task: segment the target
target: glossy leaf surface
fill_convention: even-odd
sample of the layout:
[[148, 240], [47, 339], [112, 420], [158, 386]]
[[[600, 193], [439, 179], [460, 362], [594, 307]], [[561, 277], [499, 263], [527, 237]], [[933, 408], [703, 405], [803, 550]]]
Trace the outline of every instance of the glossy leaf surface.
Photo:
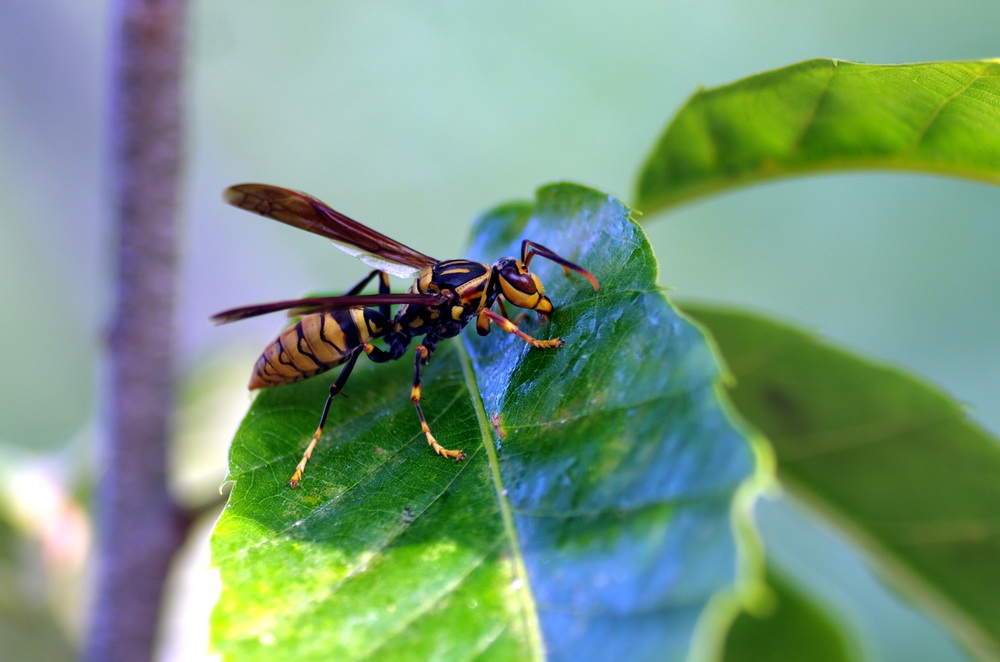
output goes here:
[[963, 408], [943, 393], [896, 368], [863, 359], [825, 343], [813, 335], [754, 315], [691, 305], [683, 309], [711, 331], [736, 382], [731, 395], [740, 413], [770, 439], [777, 457], [779, 480], [792, 494], [824, 514], [865, 550], [892, 586], [943, 620], [957, 638], [984, 659], [1000, 659], [1000, 538], [1000, 442], [969, 418]]
[[930, 172], [1000, 183], [1000, 60], [893, 65], [875, 65], [820, 59], [800, 63], [695, 93], [673, 118], [639, 174], [636, 204], [647, 213], [716, 191], [771, 178], [834, 170], [871, 168]]
[[[431, 659], [686, 659], [692, 646], [710, 648], [725, 624], [726, 602], [712, 597], [729, 593], [745, 563], [737, 549], [753, 545], [732, 529], [735, 494], [754, 473], [754, 455], [718, 402], [719, 371], [703, 337], [668, 304], [656, 286], [655, 262], [642, 234], [616, 199], [579, 186], [561, 185], [542, 189], [536, 203], [504, 206], [482, 220], [471, 257], [492, 261], [503, 254], [517, 255], [520, 236], [529, 237], [594, 272], [602, 286], [599, 294], [574, 273], [565, 278], [559, 265], [536, 258], [530, 266], [546, 284], [557, 311], [546, 326], [528, 317], [521, 328], [540, 338], [560, 336], [567, 342], [561, 349], [536, 350], [494, 328], [486, 339], [467, 329], [463, 338], [443, 343], [425, 371], [423, 405], [437, 440], [470, 456], [463, 464], [446, 461], [429, 451], [408, 398], [413, 359], [382, 365], [360, 364], [332, 411], [326, 433], [298, 491], [284, 485], [315, 425], [332, 375], [260, 393], [232, 444], [230, 466], [233, 496], [213, 535], [213, 560], [221, 572], [223, 595], [213, 617], [213, 645], [228, 659], [426, 660]], [[744, 506], [753, 491], [743, 488]]]

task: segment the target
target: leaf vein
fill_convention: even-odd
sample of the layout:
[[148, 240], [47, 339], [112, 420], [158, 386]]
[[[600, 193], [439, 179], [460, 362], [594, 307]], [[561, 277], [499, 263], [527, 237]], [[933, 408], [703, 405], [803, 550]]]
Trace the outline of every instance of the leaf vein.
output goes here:
[[631, 503], [623, 507], [616, 507], [553, 511], [512, 508], [512, 512], [520, 516], [536, 519], [571, 519], [575, 518], [586, 519], [607, 515], [629, 515], [667, 505], [676, 506], [687, 504], [694, 504], [720, 497], [727, 497], [732, 494], [734, 486], [742, 484], [742, 480], [735, 480], [731, 483], [719, 484], [712, 485], [714, 489], [696, 493], [692, 492], [679, 498], [665, 498]]
[[834, 66], [829, 69], [829, 74], [821, 89], [819, 90], [814, 103], [805, 116], [797, 134], [790, 145], [789, 153], [789, 157], [793, 157], [799, 153], [805, 140], [805, 137], [814, 125], [820, 109], [829, 92], [834, 77], [836, 73], [836, 67]]
[[700, 384], [693, 384], [689, 387], [683, 387], [646, 398], [627, 402], [620, 402], [607, 404], [599, 408], [592, 408], [573, 415], [556, 419], [548, 419], [533, 423], [508, 424], [505, 420], [504, 427], [506, 431], [553, 428], [557, 428], [566, 424], [591, 417], [595, 412], [606, 413], [613, 413], [653, 405], [660, 402], [665, 402], [680, 396], [692, 396], [714, 388], [718, 375], [707, 375], [705, 382]]
[[916, 131], [909, 147], [907, 151], [908, 155], [913, 155], [918, 149], [932, 126], [937, 120], [946, 106], [962, 95], [976, 83], [984, 78], [985, 69], [981, 69], [976, 74], [957, 90], [940, 101], [940, 102], [931, 112], [925, 121]]
[[498, 539], [495, 544], [460, 573], [454, 577], [452, 581], [441, 587], [441, 589], [413, 609], [409, 618], [403, 619], [397, 627], [390, 631], [386, 632], [386, 637], [376, 645], [363, 653], [359, 658], [371, 658], [375, 652], [385, 647], [388, 643], [401, 634], [420, 618], [453, 594], [458, 587], [469, 578], [474, 571], [480, 567], [494, 552], [503, 543], [503, 539]]
[[[264, 631], [276, 620], [283, 620], [292, 615], [303, 613], [314, 604], [320, 603], [325, 601], [347, 582], [364, 571], [375, 561], [379, 558], [383, 551], [402, 535], [406, 531], [405, 527], [401, 527], [391, 534], [386, 536], [380, 541], [375, 542], [351, 536], [364, 546], [371, 548], [365, 561], [357, 564], [336, 581], [326, 585], [320, 590], [298, 603], [294, 609], [286, 609], [279, 613], [272, 613], [272, 621], [261, 627]], [[283, 530], [244, 549], [250, 549], [262, 546], [279, 538], [298, 526], [297, 522], [292, 524]], [[455, 474], [451, 482], [454, 482], [469, 463], [465, 463]], [[242, 550], [238, 550], [222, 559], [234, 556]], [[314, 513], [323, 507], [316, 507]], [[446, 486], [441, 493], [448, 491]], [[436, 496], [432, 501], [440, 498]]]

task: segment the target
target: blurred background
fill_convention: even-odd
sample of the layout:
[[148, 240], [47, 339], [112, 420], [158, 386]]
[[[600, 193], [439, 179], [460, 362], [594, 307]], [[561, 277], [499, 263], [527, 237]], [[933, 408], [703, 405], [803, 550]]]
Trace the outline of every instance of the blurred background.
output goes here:
[[[180, 398], [175, 459], [177, 491], [192, 504], [212, 498], [224, 478], [227, 443], [249, 401], [244, 388], [251, 364], [280, 322], [267, 318], [213, 328], [206, 318], [222, 308], [349, 286], [365, 270], [320, 239], [226, 206], [219, 193], [233, 182], [260, 181], [308, 191], [350, 215], [435, 257], [461, 257], [472, 218], [501, 201], [531, 197], [538, 184], [574, 180], [630, 200], [636, 171], [672, 114], [694, 90], [817, 56], [881, 63], [997, 57], [1000, 7], [994, 0], [927, 0], [911, 10], [888, 0], [655, 2], [651, 0], [515, 2], [248, 3], [220, 0], [190, 4], [187, 85], [187, 168], [184, 178], [181, 283], [177, 321]], [[6, 210], [0, 223], [0, 344], [6, 348], [0, 385], [0, 488], [3, 516], [0, 581], [18, 590], [0, 601], [0, 642], [14, 635], [26, 652], [0, 646], [0, 659], [54, 659], [79, 636], [85, 605], [80, 574], [88, 536], [87, 520], [64, 490], [85, 497], [99, 430], [102, 336], [109, 315], [113, 250], [105, 164], [108, 25], [104, 3], [39, 0], [8, 5], [0, 29], [0, 192]], [[678, 297], [727, 302], [777, 314], [870, 355], [906, 366], [955, 395], [986, 428], [1000, 432], [999, 188], [916, 175], [865, 173], [794, 180], [738, 191], [644, 221], [660, 260], [661, 280]], [[762, 503], [758, 516], [770, 554], [846, 623], [872, 661], [965, 660], [947, 635], [881, 587], [856, 554], [792, 503]], [[203, 656], [214, 587], [207, 556], [208, 520], [184, 554], [189, 571], [180, 575], [161, 657], [170, 660]], [[8, 600], [40, 619], [16, 621]]]

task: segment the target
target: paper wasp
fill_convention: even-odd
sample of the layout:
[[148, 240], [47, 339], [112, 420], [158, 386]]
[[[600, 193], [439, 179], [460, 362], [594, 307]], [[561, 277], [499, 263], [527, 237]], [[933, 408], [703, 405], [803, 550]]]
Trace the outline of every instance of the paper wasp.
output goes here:
[[[439, 260], [429, 257], [351, 219], [308, 194], [265, 184], [241, 184], [225, 189], [224, 198], [227, 203], [327, 238], [375, 269], [342, 296], [304, 298], [233, 308], [212, 316], [214, 323], [226, 323], [285, 309], [301, 319], [284, 330], [267, 346], [257, 361], [249, 385], [250, 390], [290, 384], [343, 365], [340, 373], [331, 386], [317, 428], [288, 484], [296, 488], [322, 434], [333, 398], [342, 390], [361, 353], [377, 364], [402, 358], [414, 336], [424, 336], [417, 347], [411, 398], [428, 443], [438, 455], [462, 461], [464, 452], [442, 447], [432, 435], [420, 405], [422, 370], [440, 340], [456, 336], [474, 318], [478, 334], [486, 336], [492, 323], [539, 349], [562, 346], [562, 339], [538, 340], [526, 334], [507, 316], [503, 302], [536, 312], [544, 319], [554, 311], [539, 279], [527, 269], [533, 257], [543, 257], [584, 276], [597, 292], [600, 286], [593, 274], [529, 239], [522, 242], [520, 259], [504, 257], [492, 265], [466, 260]], [[390, 293], [388, 275], [416, 278], [408, 293]], [[378, 294], [360, 294], [374, 278], [378, 278]], [[394, 316], [389, 312], [392, 305], [400, 306]], [[371, 343], [380, 338], [386, 348]]]

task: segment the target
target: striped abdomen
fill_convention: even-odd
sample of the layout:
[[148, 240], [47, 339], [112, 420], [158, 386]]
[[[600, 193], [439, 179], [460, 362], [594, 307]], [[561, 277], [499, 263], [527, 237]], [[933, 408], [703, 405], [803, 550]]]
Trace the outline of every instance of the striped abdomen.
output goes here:
[[306, 379], [343, 363], [348, 359], [352, 351], [372, 338], [381, 336], [388, 330], [389, 322], [377, 310], [368, 308], [354, 308], [329, 312], [306, 315], [300, 321], [284, 330], [264, 351], [257, 361], [249, 386], [250, 390], [288, 384]]

